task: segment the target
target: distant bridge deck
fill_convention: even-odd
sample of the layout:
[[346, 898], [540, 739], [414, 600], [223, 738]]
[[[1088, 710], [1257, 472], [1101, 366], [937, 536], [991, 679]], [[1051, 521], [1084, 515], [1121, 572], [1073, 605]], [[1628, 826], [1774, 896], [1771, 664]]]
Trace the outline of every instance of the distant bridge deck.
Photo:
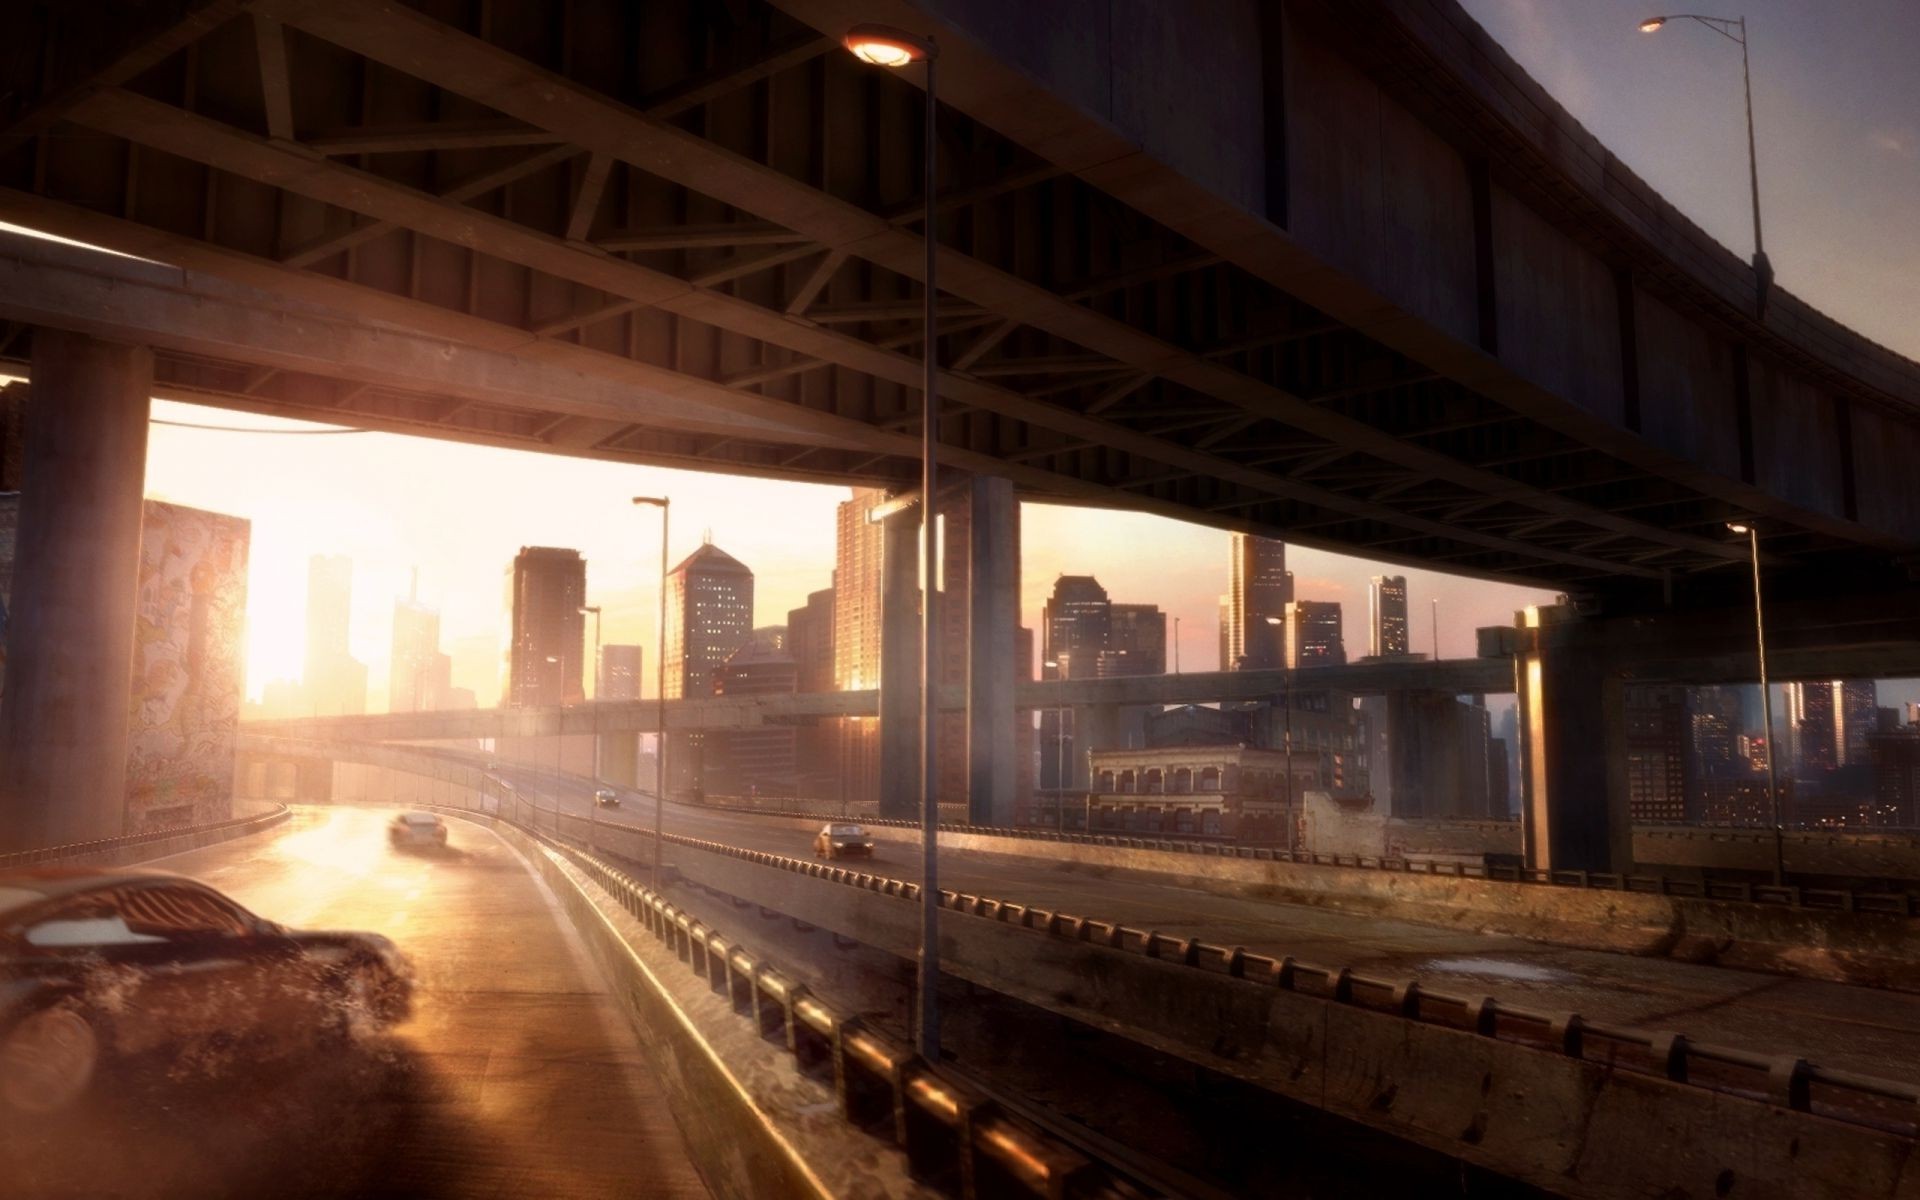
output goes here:
[[[1087, 705], [1176, 704], [1280, 699], [1291, 681], [1296, 693], [1330, 689], [1360, 696], [1413, 689], [1456, 694], [1494, 694], [1513, 691], [1512, 665], [1508, 659], [1480, 658], [1432, 661], [1412, 659], [1285, 670], [1219, 671], [1017, 683], [1014, 704], [1023, 711]], [[587, 703], [564, 707], [399, 713], [246, 722], [248, 733], [306, 739], [378, 742], [444, 740], [496, 737], [658, 731], [661, 707], [654, 699]], [[667, 730], [719, 729], [840, 717], [876, 717], [880, 711], [877, 689], [770, 696], [680, 698], [665, 702]], [[965, 689], [955, 686], [942, 689], [942, 708], [963, 710]]]

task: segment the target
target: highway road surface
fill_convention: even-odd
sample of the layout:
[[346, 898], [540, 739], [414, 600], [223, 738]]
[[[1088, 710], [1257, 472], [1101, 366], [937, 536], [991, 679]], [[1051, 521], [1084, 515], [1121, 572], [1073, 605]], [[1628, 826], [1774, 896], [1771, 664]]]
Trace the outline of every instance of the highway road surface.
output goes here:
[[[1444, 928], [1307, 906], [1229, 896], [1115, 873], [1097, 876], [1047, 858], [1045, 843], [1034, 843], [1028, 855], [943, 852], [941, 887], [1210, 942], [1395, 978], [1414, 975], [1434, 989], [1470, 995], [1486, 994], [1538, 1010], [1578, 1012], [1590, 1021], [1664, 1030], [1766, 1054], [1798, 1054], [1820, 1065], [1909, 1080], [1920, 1078], [1920, 996], [1629, 954], [1563, 949], [1502, 934]], [[785, 821], [670, 802], [664, 810], [667, 832], [804, 858], [810, 855], [811, 832]], [[583, 815], [591, 805], [591, 783], [529, 768], [503, 766], [498, 772], [543, 806], [557, 791], [564, 811]], [[882, 841], [872, 871], [905, 880], [920, 879], [918, 847]], [[621, 809], [600, 812], [600, 819], [649, 826], [652, 797], [627, 791]]]
[[191, 875], [227, 893], [262, 916], [298, 927], [371, 930], [390, 936], [412, 959], [417, 975], [413, 1018], [389, 1033], [369, 1036], [349, 1051], [307, 1052], [285, 1062], [261, 1063], [244, 1054], [197, 1054], [114, 1076], [77, 1112], [43, 1124], [8, 1122], [0, 1131], [0, 1193], [12, 1200], [46, 1197], [212, 1198], [297, 1197], [705, 1197], [665, 1098], [642, 1061], [636, 1039], [552, 898], [515, 853], [482, 826], [454, 819], [445, 852], [396, 852], [385, 843], [386, 811], [303, 808], [274, 831], [145, 864]]

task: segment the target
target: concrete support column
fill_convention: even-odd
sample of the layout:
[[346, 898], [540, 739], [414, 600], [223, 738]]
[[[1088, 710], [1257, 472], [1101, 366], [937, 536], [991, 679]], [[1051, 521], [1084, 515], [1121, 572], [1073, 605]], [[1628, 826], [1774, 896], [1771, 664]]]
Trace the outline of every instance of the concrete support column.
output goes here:
[[[617, 786], [640, 787], [638, 775], [639, 754], [638, 749], [638, 736], [631, 731], [601, 735], [599, 757], [603, 779]], [[647, 782], [650, 788], [652, 781], [650, 777]]]
[[919, 815], [920, 775], [920, 671], [921, 641], [919, 579], [919, 512], [915, 506], [893, 516], [883, 523], [881, 578], [881, 638], [879, 744], [880, 816], [911, 819]]
[[1521, 615], [1516, 661], [1522, 747], [1522, 831], [1525, 860], [1530, 867], [1559, 870], [1626, 871], [1632, 866], [1632, 836], [1627, 797], [1623, 682], [1601, 636], [1563, 607], [1526, 609]]
[[1064, 786], [1074, 789], [1090, 789], [1089, 756], [1090, 751], [1124, 748], [1126, 744], [1122, 723], [1122, 707], [1114, 704], [1073, 706], [1071, 723], [1073, 752], [1068, 759], [1069, 776]]
[[120, 835], [124, 832], [130, 685], [152, 365], [151, 351], [45, 327], [35, 332], [7, 646], [8, 658], [0, 720], [0, 849], [19, 849]]
[[1015, 631], [1018, 621], [1017, 585], [1019, 565], [1017, 502], [1010, 479], [980, 476], [970, 483], [967, 728], [969, 815], [974, 823], [1008, 827], [1014, 823], [1018, 715], [1014, 709]]

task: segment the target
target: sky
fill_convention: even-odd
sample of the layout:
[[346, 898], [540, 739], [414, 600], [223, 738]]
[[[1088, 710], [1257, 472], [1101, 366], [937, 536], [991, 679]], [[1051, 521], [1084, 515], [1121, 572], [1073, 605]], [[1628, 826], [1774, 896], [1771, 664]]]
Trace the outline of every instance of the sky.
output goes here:
[[[658, 518], [629, 504], [635, 494], [671, 494], [675, 561], [708, 537], [756, 571], [756, 623], [773, 625], [831, 579], [835, 508], [846, 489], [620, 465], [379, 434], [233, 433], [157, 424], [150, 442], [147, 491], [154, 497], [248, 517], [253, 523], [249, 608], [249, 694], [301, 670], [307, 556], [344, 553], [355, 561], [351, 647], [370, 667], [370, 708], [384, 709], [392, 607], [418, 568], [421, 599], [443, 611], [443, 647], [455, 656], [455, 681], [489, 704], [498, 696], [504, 571], [521, 545], [573, 546], [587, 557], [589, 602], [604, 605], [606, 642], [639, 641], [652, 656]], [[1748, 10], [1766, 240], [1780, 286], [1907, 356], [1920, 357], [1920, 25], [1920, 0], [1750, 0]], [[1648, 12], [1632, 0], [1465, 0], [1466, 9], [1627, 165], [1729, 248], [1746, 255], [1751, 242], [1739, 47], [1688, 21], [1645, 35], [1635, 27]], [[1096, 574], [1116, 601], [1157, 603], [1179, 620], [1181, 666], [1198, 671], [1216, 665], [1217, 598], [1226, 586], [1228, 534], [1161, 518], [1028, 504], [1023, 509], [1021, 621], [1033, 627], [1056, 574]], [[1475, 627], [1510, 622], [1516, 608], [1551, 600], [1548, 593], [1389, 567], [1409, 577], [1414, 651], [1432, 651], [1429, 602], [1438, 599], [1441, 654], [1471, 655]], [[1349, 654], [1363, 653], [1367, 579], [1379, 565], [1298, 547], [1289, 550], [1299, 597], [1344, 603]], [[157, 420], [284, 430], [313, 426], [159, 401]]]

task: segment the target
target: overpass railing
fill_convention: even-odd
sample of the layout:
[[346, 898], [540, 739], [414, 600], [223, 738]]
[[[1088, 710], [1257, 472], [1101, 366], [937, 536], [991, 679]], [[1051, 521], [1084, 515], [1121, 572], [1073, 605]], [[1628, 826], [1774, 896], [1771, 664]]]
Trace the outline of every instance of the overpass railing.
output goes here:
[[[1632, 892], [1677, 898], [1920, 917], [1920, 894], [1726, 881], [1681, 879], [1660, 875], [1545, 869], [1508, 865], [1382, 855], [1343, 854], [1240, 844], [1203, 837], [1082, 833], [1019, 827], [1001, 827], [942, 821], [940, 832], [1029, 842], [1062, 843], [1251, 860], [1595, 890]], [[733, 807], [711, 804], [706, 807], [745, 814], [784, 818], [835, 819], [831, 812]], [[920, 829], [919, 821], [896, 818], [855, 818], [866, 824], [885, 828]]]
[[262, 831], [288, 819], [290, 811], [285, 805], [276, 805], [267, 812], [197, 825], [175, 826], [116, 837], [72, 843], [0, 855], [0, 870], [104, 859], [130, 860], [122, 857], [133, 851], [144, 851], [140, 857], [150, 858], [208, 845]]
[[[1595, 1064], [1904, 1136], [1920, 1135], [1920, 1084], [1819, 1066], [1796, 1054], [1772, 1055], [1693, 1039], [1683, 1033], [1590, 1022], [1577, 1012], [1541, 1010], [1480, 995], [1429, 988], [1416, 977], [1390, 977], [1227, 945], [943, 888], [937, 900], [942, 910], [1059, 939], [1105, 947], [1192, 970], [1236, 979]], [[966, 1107], [934, 1096], [933, 1084], [914, 1090], [911, 1055], [888, 1042], [885, 1054], [847, 1047], [845, 1031], [868, 1032], [805, 1003], [813, 997], [783, 976], [764, 988], [757, 982], [767, 973], [710, 929], [600, 858], [504, 813], [496, 817], [526, 830], [599, 878], [612, 879], [623, 901], [648, 911], [640, 918], [687, 963], [762, 1022], [763, 1033], [781, 1032], [796, 1056], [833, 1056], [836, 1083], [850, 1115], [859, 1102], [846, 1099], [850, 1065], [856, 1092], [885, 1076], [899, 1141], [911, 1136], [901, 1112], [910, 1107], [937, 1109], [947, 1129], [967, 1128]], [[664, 843], [804, 876], [904, 903], [918, 903], [923, 889], [910, 881], [680, 834], [662, 833]], [[654, 833], [634, 825], [600, 823], [601, 837], [617, 832], [644, 844]], [[495, 807], [529, 805], [537, 822], [543, 811], [511, 791], [497, 798]], [[593, 833], [587, 819], [569, 817], [583, 833]]]
[[[1427, 988], [1416, 977], [1390, 978], [1286, 956], [1255, 955], [1245, 949], [987, 897], [941, 889], [939, 907], [958, 914], [1031, 930], [1051, 937], [1099, 945], [1204, 972], [1229, 976], [1326, 1000], [1626, 1070], [1862, 1126], [1909, 1135], [1920, 1133], [1920, 1084], [1821, 1067], [1798, 1055], [1770, 1055], [1692, 1039], [1679, 1032], [1646, 1030], [1588, 1021], [1576, 1012], [1553, 1012], [1503, 1002], [1490, 995], [1472, 995]], [[839, 884], [905, 902], [918, 902], [922, 888], [910, 881], [668, 833], [666, 842]]]

